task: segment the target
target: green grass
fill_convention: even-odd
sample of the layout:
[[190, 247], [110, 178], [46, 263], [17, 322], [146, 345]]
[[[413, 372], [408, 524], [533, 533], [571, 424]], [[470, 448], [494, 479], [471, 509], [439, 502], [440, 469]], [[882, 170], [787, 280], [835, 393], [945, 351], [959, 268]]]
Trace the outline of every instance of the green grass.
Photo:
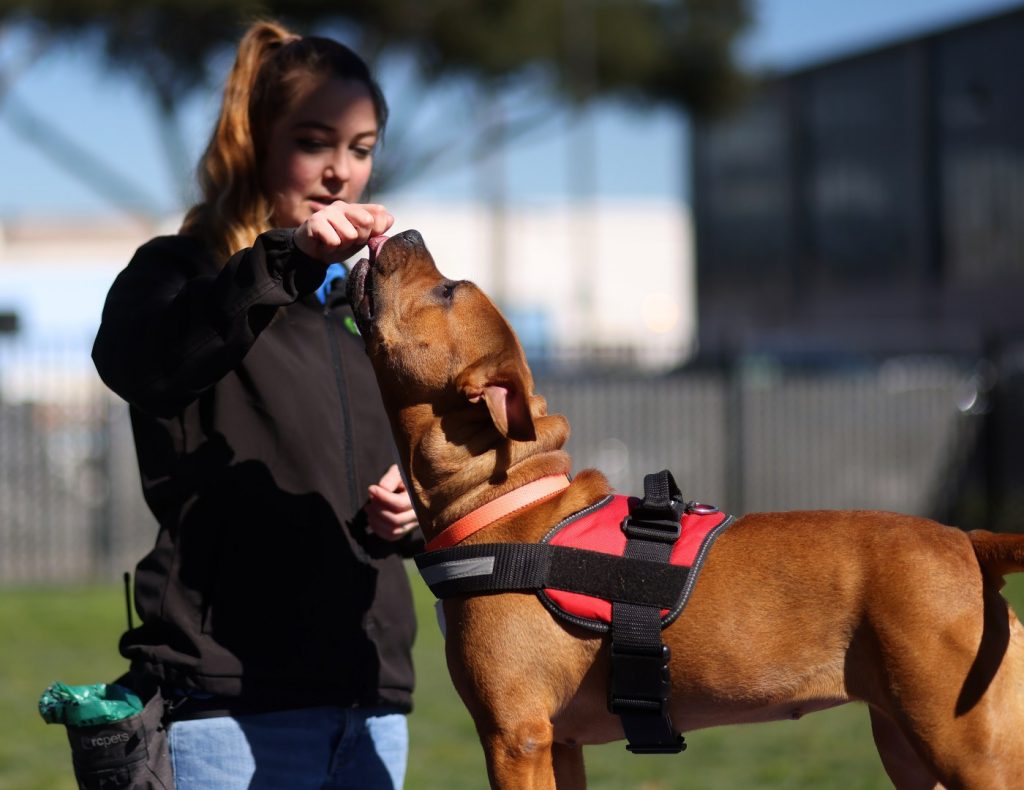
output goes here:
[[26, 588], [0, 591], [0, 788], [15, 790], [73, 790], [77, 787], [71, 772], [69, 747], [63, 726], [44, 724], [36, 709], [39, 697], [47, 685], [57, 680], [72, 684], [82, 684], [113, 680], [125, 669], [126, 663], [117, 652], [117, 641], [125, 625], [125, 608], [120, 587], [81, 587]]
[[[28, 588], [0, 591], [0, 789], [14, 790], [75, 790], [64, 727], [44, 724], [35, 709], [40, 693], [55, 680], [78, 684], [114, 679], [125, 667], [115, 648], [124, 624], [124, 606], [120, 587], [90, 587]], [[620, 744], [585, 748], [589, 785], [594, 790], [633, 788], [639, 790], [759, 788], [866, 790], [891, 787], [881, 768], [871, 740], [866, 709], [851, 705], [796, 721], [699, 731], [687, 735], [688, 751], [678, 756], [633, 756]], [[482, 754], [472, 723], [449, 681], [430, 594], [412, 573], [420, 630], [415, 652], [418, 681], [415, 711], [410, 720], [411, 749], [407, 788], [453, 790], [487, 787]], [[1024, 612], [1024, 574], [1011, 577], [1004, 593], [1019, 612]]]

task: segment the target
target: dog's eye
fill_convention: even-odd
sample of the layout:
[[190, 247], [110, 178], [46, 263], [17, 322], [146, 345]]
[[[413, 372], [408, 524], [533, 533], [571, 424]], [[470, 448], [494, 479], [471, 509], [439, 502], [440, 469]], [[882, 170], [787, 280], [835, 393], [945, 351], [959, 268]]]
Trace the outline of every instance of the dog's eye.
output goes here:
[[450, 281], [446, 281], [436, 286], [434, 290], [437, 297], [447, 302], [450, 302], [458, 285], [458, 282]]

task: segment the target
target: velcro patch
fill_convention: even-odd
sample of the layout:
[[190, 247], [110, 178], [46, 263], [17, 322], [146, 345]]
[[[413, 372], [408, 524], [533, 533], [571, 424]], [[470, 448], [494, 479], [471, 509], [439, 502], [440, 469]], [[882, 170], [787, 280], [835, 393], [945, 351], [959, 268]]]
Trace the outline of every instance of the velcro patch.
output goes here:
[[[575, 548], [622, 558], [626, 547], [627, 537], [622, 529], [622, 522], [639, 500], [616, 494], [607, 498], [561, 522], [546, 535], [542, 542], [555, 546]], [[663, 566], [678, 573], [682, 570], [682, 582], [674, 587], [674, 599], [661, 609], [662, 628], [672, 622], [682, 610], [691, 593], [701, 567], [715, 539], [733, 521], [732, 516], [704, 507], [685, 511], [680, 522], [680, 537], [673, 546], [669, 565]], [[556, 615], [578, 625], [602, 632], [607, 631], [611, 620], [612, 598], [585, 594], [588, 589], [580, 578], [580, 584], [564, 583], [554, 590], [551, 586], [537, 592], [540, 600]]]

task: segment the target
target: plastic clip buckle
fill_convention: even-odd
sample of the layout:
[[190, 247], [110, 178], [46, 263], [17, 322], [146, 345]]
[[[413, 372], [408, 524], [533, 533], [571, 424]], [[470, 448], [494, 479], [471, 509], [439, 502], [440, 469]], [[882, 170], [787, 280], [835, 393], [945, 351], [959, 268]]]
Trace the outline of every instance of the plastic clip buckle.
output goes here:
[[627, 750], [636, 754], [675, 754], [687, 749], [682, 734], [673, 734], [669, 709], [670, 685], [669, 665], [671, 654], [669, 647], [663, 644], [653, 648], [626, 648], [613, 642], [611, 647], [612, 671], [608, 705], [610, 712], [620, 716], [641, 716], [661, 719], [667, 731], [663, 737], [668, 737], [669, 741], [659, 740], [639, 744], [627, 743]]
[[682, 734], [676, 734], [675, 738], [672, 742], [661, 745], [639, 745], [627, 744], [626, 750], [634, 754], [677, 754], [686, 750], [687, 745]]
[[679, 538], [681, 533], [680, 519], [671, 520], [666, 518], [638, 518], [631, 513], [624, 518], [621, 527], [627, 538], [674, 544]]
[[609, 695], [609, 710], [617, 715], [628, 714], [667, 715], [670, 691], [669, 667], [670, 651], [667, 645], [659, 645], [657, 650], [630, 650], [614, 643], [611, 647], [612, 679]]

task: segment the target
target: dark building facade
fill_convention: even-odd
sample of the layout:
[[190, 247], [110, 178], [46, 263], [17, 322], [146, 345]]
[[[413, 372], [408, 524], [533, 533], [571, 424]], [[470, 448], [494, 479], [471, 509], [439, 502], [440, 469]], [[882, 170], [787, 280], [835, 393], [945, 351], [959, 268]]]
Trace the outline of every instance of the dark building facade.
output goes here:
[[696, 229], [700, 357], [711, 359], [752, 352], [797, 356], [860, 353], [880, 355], [934, 351], [975, 354], [991, 342], [1024, 337], [1024, 7], [977, 21], [769, 79], [733, 116], [696, 125], [693, 138], [693, 195]]

